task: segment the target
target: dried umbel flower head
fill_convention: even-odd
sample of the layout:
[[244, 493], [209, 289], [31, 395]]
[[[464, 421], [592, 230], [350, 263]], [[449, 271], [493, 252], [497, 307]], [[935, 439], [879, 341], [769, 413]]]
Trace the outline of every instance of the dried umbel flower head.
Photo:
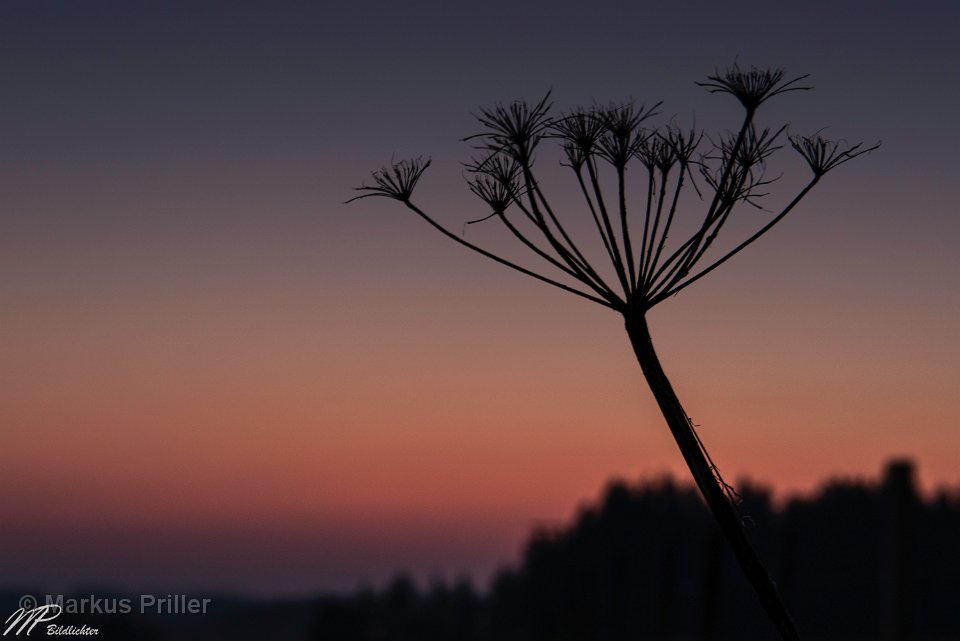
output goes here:
[[800, 86], [796, 84], [809, 76], [804, 75], [785, 81], [785, 73], [783, 69], [762, 69], [751, 66], [749, 70], [743, 70], [735, 64], [722, 74], [718, 72], [708, 78], [708, 82], [696, 82], [697, 85], [708, 88], [711, 93], [728, 93], [736, 97], [748, 111], [753, 112], [764, 102], [777, 95], [792, 91], [808, 90], [812, 88], [808, 86]]
[[417, 158], [399, 161], [372, 173], [375, 185], [363, 185], [353, 189], [363, 193], [346, 201], [347, 203], [364, 198], [377, 196], [390, 198], [403, 202], [408, 202], [421, 176], [430, 164], [430, 159]]
[[571, 164], [575, 167], [579, 167], [587, 158], [594, 153], [597, 142], [605, 130], [604, 122], [597, 114], [594, 109], [577, 109], [552, 122], [550, 127], [554, 136], [564, 141], [563, 147]]
[[819, 133], [809, 136], [793, 136], [789, 138], [792, 146], [806, 161], [817, 178], [840, 165], [858, 156], [871, 152], [879, 147], [880, 143], [867, 148], [863, 148], [863, 143], [858, 143], [843, 150], [841, 141], [833, 141], [825, 139]]
[[[733, 94], [746, 109], [740, 130], [722, 134], [704, 154], [704, 134], [695, 128], [682, 130], [674, 124], [653, 128], [646, 123], [659, 107], [630, 102], [577, 108], [556, 117], [550, 114], [549, 93], [537, 102], [516, 101], [481, 110], [477, 118], [484, 130], [471, 137], [479, 159], [467, 165], [467, 183], [472, 193], [482, 199], [494, 212], [483, 219], [496, 218], [540, 259], [574, 285], [559, 281], [471, 244], [444, 227], [411, 202], [413, 191], [430, 161], [419, 158], [395, 162], [373, 174], [373, 181], [358, 188], [356, 199], [379, 195], [398, 200], [452, 240], [519, 272], [623, 313], [642, 313], [693, 284], [751, 244], [789, 213], [827, 171], [876, 148], [832, 142], [819, 135], [790, 137], [789, 142], [814, 172], [810, 181], [776, 213], [747, 238], [702, 268], [712, 242], [725, 228], [735, 207], [743, 203], [759, 206], [757, 202], [779, 176], [767, 178], [768, 158], [780, 148], [785, 127], [763, 128], [754, 121], [759, 106], [778, 94], [809, 89], [800, 82], [807, 76], [788, 78], [781, 69], [745, 67], [735, 65], [698, 83], [710, 92]], [[591, 262], [598, 257], [581, 249], [579, 237], [569, 231], [562, 211], [551, 206], [534, 157], [540, 143], [551, 137], [565, 156], [561, 164], [572, 169], [583, 200], [584, 210], [603, 248], [605, 265], [598, 267]], [[687, 207], [684, 188], [696, 192], [707, 209], [691, 228], [678, 226]], [[640, 173], [641, 190], [630, 192], [628, 183], [637, 180], [635, 172], [627, 173], [627, 164], [635, 159], [646, 168]], [[511, 206], [519, 210], [520, 228], [505, 214]], [[615, 167], [615, 176], [605, 175], [610, 166]]]
[[698, 133], [695, 129], [691, 128], [686, 134], [677, 126], [672, 125], [666, 129], [666, 133], [660, 135], [672, 149], [676, 160], [684, 167], [686, 167], [698, 146], [703, 138], [703, 133]]
[[543, 138], [551, 124], [550, 112], [549, 91], [538, 103], [531, 105], [525, 101], [516, 101], [506, 106], [500, 104], [488, 109], [482, 109], [476, 118], [488, 131], [468, 137], [464, 140], [480, 139], [479, 148], [495, 153], [505, 153], [524, 165], [528, 165], [532, 162], [533, 152], [539, 142]]
[[757, 206], [752, 200], [766, 195], [755, 190], [773, 182], [776, 178], [769, 180], [764, 179], [766, 159], [783, 146], [776, 144], [785, 127], [781, 127], [775, 131], [768, 128], [760, 130], [751, 124], [738, 136], [729, 133], [716, 143], [714, 155], [705, 155], [701, 164], [701, 174], [707, 183], [717, 194], [721, 203], [728, 205], [739, 200]]
[[577, 145], [570, 142], [566, 142], [561, 146], [568, 162], [565, 163], [560, 163], [575, 170], [578, 174], [582, 169], [583, 164], [587, 161], [588, 155]]
[[501, 154], [496, 154], [481, 161], [472, 163], [467, 166], [467, 170], [476, 175], [467, 181], [470, 190], [488, 205], [496, 215], [502, 213], [522, 195], [519, 181], [521, 169], [517, 162]]
[[636, 106], [632, 101], [621, 105], [612, 105], [595, 111], [603, 126], [603, 135], [598, 139], [599, 155], [618, 168], [623, 168], [653, 133], [641, 128], [641, 123], [656, 114], [656, 109], [660, 106], [659, 102], [649, 108], [644, 105]]
[[678, 159], [676, 152], [676, 148], [671, 144], [667, 138], [661, 135], [652, 136], [640, 144], [634, 154], [649, 171], [656, 167], [663, 173], [668, 173]]

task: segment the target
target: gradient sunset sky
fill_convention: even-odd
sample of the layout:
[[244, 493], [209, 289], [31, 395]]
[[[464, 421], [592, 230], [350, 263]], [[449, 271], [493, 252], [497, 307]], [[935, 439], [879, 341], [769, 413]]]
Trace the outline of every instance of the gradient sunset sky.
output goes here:
[[[480, 2], [142, 2], [9, 0], [0, 4], [0, 479], [0, 577], [6, 585], [168, 587], [272, 594], [350, 588], [407, 569], [419, 577], [469, 575], [482, 582], [498, 564], [513, 561], [533, 524], [563, 522], [612, 477], [687, 476], [615, 314], [510, 272], [449, 242], [393, 201], [369, 199], [345, 207], [352, 189], [392, 157], [432, 156], [416, 199], [454, 230], [485, 213], [461, 178], [478, 107], [552, 91], [558, 109], [613, 100], [664, 101], [661, 119], [716, 130], [737, 128], [741, 110], [730, 96], [710, 96], [693, 82], [736, 61], [809, 74], [816, 91], [782, 95], [761, 120], [884, 147], [838, 170], [761, 243], [652, 313], [651, 326], [664, 366], [726, 477], [751, 476], [786, 497], [835, 474], [875, 476], [890, 455], [914, 457], [924, 488], [960, 485], [960, 251], [955, 188], [960, 138], [960, 8], [953, 2], [758, 3]], [[466, 237], [501, 249], [494, 227], [471, 226]], [[785, 151], [786, 183], [808, 171]]]

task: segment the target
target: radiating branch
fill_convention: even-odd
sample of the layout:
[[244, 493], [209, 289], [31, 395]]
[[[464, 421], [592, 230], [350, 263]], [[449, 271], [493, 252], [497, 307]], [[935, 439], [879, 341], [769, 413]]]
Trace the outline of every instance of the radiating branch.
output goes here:
[[467, 248], [494, 261], [521, 273], [583, 298], [612, 309], [621, 310], [624, 305], [623, 301], [618, 299], [612, 302], [592, 295], [538, 273], [503, 258], [467, 241], [446, 229], [409, 200], [404, 200], [403, 204], [416, 213], [432, 226], [450, 239]]
[[814, 177], [790, 202], [781, 212], [756, 232], [710, 265], [695, 275], [657, 295], [650, 300], [650, 308], [682, 290], [708, 274], [727, 261], [758, 239], [784, 218], [809, 192], [819, 181], [819, 177]]
[[[471, 191], [487, 204], [493, 211], [491, 215], [466, 223], [473, 224], [498, 215], [514, 236], [534, 252], [569, 275], [580, 281], [608, 300], [613, 300], [610, 288], [592, 268], [563, 229], [551, 210], [549, 214], [566, 242], [573, 248], [573, 253], [554, 236], [542, 214], [537, 207], [537, 198], [549, 208], [544, 195], [527, 179], [528, 171], [518, 161], [499, 153], [467, 164], [467, 170], [475, 175], [468, 181]], [[547, 240], [560, 259], [550, 256], [508, 220], [505, 214], [506, 209], [515, 204]], [[524, 196], [532, 198], [533, 211], [524, 205]], [[524, 183], [521, 187], [521, 176]]]

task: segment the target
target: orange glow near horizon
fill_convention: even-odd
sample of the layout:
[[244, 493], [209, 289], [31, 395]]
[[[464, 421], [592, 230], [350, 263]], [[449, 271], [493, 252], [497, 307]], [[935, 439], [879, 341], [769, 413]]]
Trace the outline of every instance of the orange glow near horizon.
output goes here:
[[[92, 307], [72, 307], [71, 332], [61, 332], [58, 316], [22, 317], [4, 354], [16, 371], [2, 392], [6, 433], [0, 494], [24, 537], [82, 527], [100, 531], [106, 522], [137, 532], [199, 532], [257, 550], [277, 531], [367, 559], [385, 545], [385, 564], [429, 556], [425, 550], [452, 549], [445, 571], [483, 573], [515, 558], [532, 525], [565, 523], [583, 501], [593, 501], [610, 478], [641, 479], [668, 473], [686, 483], [687, 473], [646, 387], [617, 318], [448, 252], [452, 279], [424, 282], [412, 274], [327, 281], [319, 290], [311, 279], [260, 283], [206, 297], [202, 283], [144, 298], [135, 290]], [[869, 316], [842, 318], [810, 314], [776, 288], [763, 291], [775, 300], [746, 317], [730, 299], [711, 298], [708, 287], [653, 313], [652, 329], [666, 369], [728, 481], [747, 476], [783, 495], [810, 491], [833, 474], [875, 477], [889, 455], [907, 455], [917, 460], [924, 487], [956, 484], [952, 432], [940, 429], [951, 411], [944, 386], [949, 373], [931, 371], [926, 379], [903, 380], [897, 373], [911, 355], [872, 332]], [[483, 296], [464, 295], [458, 277], [491, 287]], [[247, 290], [271, 292], [271, 304], [256, 305]]]

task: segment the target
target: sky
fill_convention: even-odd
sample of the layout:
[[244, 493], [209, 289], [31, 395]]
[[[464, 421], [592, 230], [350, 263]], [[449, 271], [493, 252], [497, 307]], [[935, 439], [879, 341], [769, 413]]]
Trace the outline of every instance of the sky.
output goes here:
[[[781, 7], [760, 3], [485, 2], [145, 2], [10, 0], [0, 4], [0, 456], [0, 574], [5, 584], [60, 589], [94, 585], [219, 590], [268, 595], [349, 589], [406, 570], [420, 578], [470, 576], [481, 585], [499, 565], [515, 562], [532, 526], [563, 523], [612, 479], [687, 473], [643, 379], [617, 314], [510, 272], [451, 243], [393, 201], [370, 199], [343, 205], [370, 173], [394, 158], [429, 156], [433, 161], [414, 198], [453, 231], [514, 256], [495, 226], [462, 225], [486, 213], [462, 181], [479, 107], [551, 93], [557, 110], [624, 99], [663, 103], [661, 118], [720, 132], [738, 127], [739, 108], [730, 96], [711, 96], [693, 83], [735, 62], [808, 74], [815, 91], [783, 95], [760, 116], [764, 122], [884, 146], [831, 174], [780, 226], [729, 264], [651, 312], [651, 329], [665, 369], [727, 479], [752, 478], [783, 496], [813, 490], [829, 476], [876, 477], [888, 457], [913, 457], [924, 489], [960, 486], [957, 376], [960, 263], [955, 199], [960, 9], [953, 3], [810, 2]], [[546, 163], [544, 182], [562, 196], [570, 181]], [[806, 170], [785, 152], [783, 190]], [[563, 199], [572, 217], [584, 215], [573, 198]]]

